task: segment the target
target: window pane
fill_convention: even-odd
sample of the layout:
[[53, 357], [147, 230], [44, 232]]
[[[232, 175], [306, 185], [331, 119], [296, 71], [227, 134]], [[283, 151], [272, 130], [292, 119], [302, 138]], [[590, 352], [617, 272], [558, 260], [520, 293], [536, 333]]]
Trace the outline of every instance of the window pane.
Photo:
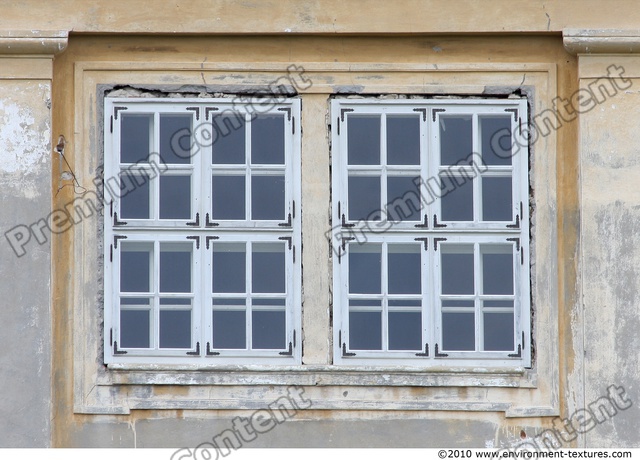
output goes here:
[[284, 311], [268, 311], [258, 310], [252, 312], [252, 349], [282, 349], [287, 348], [286, 341], [286, 316]]
[[472, 153], [473, 149], [472, 144], [472, 118], [470, 115], [450, 116], [444, 116], [440, 115], [440, 133], [441, 165], [455, 165], [467, 160]]
[[349, 214], [348, 219], [354, 221], [361, 220], [367, 220], [371, 214], [374, 221], [380, 219], [381, 195], [380, 177], [354, 176], [349, 176], [348, 185]]
[[245, 220], [245, 176], [221, 175], [214, 175], [212, 178], [212, 215], [214, 220]]
[[252, 151], [251, 160], [252, 164], [284, 164], [285, 151], [284, 142], [284, 116], [276, 115], [258, 115], [251, 123], [251, 146]]
[[475, 336], [474, 313], [442, 313], [442, 323], [443, 345], [443, 350], [460, 351], [475, 351]]
[[163, 163], [178, 164], [189, 164], [191, 160], [191, 147], [193, 143], [192, 119], [192, 115], [160, 114], [160, 158]]
[[443, 245], [441, 259], [442, 281], [442, 294], [474, 294], [474, 262], [473, 245]]
[[437, 192], [441, 194], [441, 219], [444, 221], [473, 221], [473, 180], [463, 176], [448, 176], [441, 176], [441, 192]]
[[212, 122], [211, 132], [209, 135], [212, 139], [206, 139], [206, 131], [203, 135], [205, 141], [213, 142], [212, 150], [213, 154], [212, 164], [245, 164], [245, 137], [246, 123], [243, 115], [235, 112], [225, 111], [223, 114], [215, 115]]
[[236, 244], [214, 243], [213, 246], [212, 265], [213, 275], [213, 293], [244, 293], [246, 288], [246, 251], [244, 243]]
[[235, 311], [213, 310], [213, 348], [226, 349], [246, 349], [246, 311]]
[[160, 249], [160, 292], [191, 292], [191, 282], [192, 284], [191, 267], [191, 245], [177, 244], [170, 244], [161, 244]]
[[423, 348], [422, 339], [422, 333], [421, 312], [397, 312], [391, 311], [388, 316], [389, 322], [389, 350], [419, 350]]
[[160, 219], [190, 219], [191, 215], [191, 176], [177, 176], [173, 175], [169, 176], [164, 175], [160, 177]]
[[153, 116], [146, 114], [127, 114], [120, 111], [121, 123], [120, 158], [120, 163], [131, 163], [144, 162], [148, 161], [150, 151]]
[[481, 139], [482, 158], [485, 165], [511, 165], [512, 146], [511, 127], [511, 115], [507, 116], [479, 116], [479, 123]]
[[119, 348], [150, 348], [150, 310], [121, 310], [120, 315], [120, 339]]
[[514, 351], [514, 313], [510, 313], [484, 312], [484, 349], [488, 351]]
[[394, 165], [416, 165], [420, 164], [420, 120], [419, 116], [415, 116], [389, 115], [387, 119], [387, 164]]
[[381, 292], [381, 244], [350, 244], [348, 252], [349, 256], [349, 293], [355, 294], [362, 293], [376, 294]]
[[421, 221], [420, 211], [421, 209], [420, 194], [419, 189], [415, 181], [419, 181], [419, 177], [394, 177], [392, 176], [387, 178], [387, 208], [388, 220], [396, 222], [403, 221]]
[[483, 245], [482, 250], [483, 282], [483, 294], [504, 294], [508, 295], [514, 293], [513, 278], [513, 245]]
[[263, 175], [252, 177], [252, 220], [285, 220], [285, 182], [284, 175]]
[[120, 176], [121, 199], [120, 208], [121, 218], [134, 219], [148, 219], [150, 216], [150, 186], [148, 176], [139, 174], [122, 173]]
[[257, 293], [285, 293], [285, 245], [278, 243], [261, 243], [252, 245], [252, 292]]
[[442, 300], [442, 308], [450, 308], [469, 309], [474, 310], [475, 302], [472, 300], [446, 299], [448, 300]]
[[483, 221], [513, 221], [512, 206], [512, 181], [511, 177], [482, 177], [482, 184]]
[[354, 350], [382, 350], [382, 332], [381, 312], [351, 311], [349, 314], [349, 349]]
[[151, 272], [153, 244], [128, 244], [123, 242], [120, 257], [120, 292], [151, 292]]
[[419, 244], [388, 244], [388, 292], [391, 294], [421, 294], [421, 249]]
[[191, 310], [160, 310], [160, 348], [191, 348]]
[[380, 116], [371, 116], [349, 115], [347, 119], [348, 165], [380, 165]]

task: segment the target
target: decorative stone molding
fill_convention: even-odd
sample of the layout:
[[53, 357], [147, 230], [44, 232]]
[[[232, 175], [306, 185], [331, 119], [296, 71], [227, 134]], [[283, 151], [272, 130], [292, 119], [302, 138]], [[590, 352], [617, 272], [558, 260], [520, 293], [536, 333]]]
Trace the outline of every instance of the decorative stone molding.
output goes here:
[[64, 30], [56, 30], [52, 31], [48, 30], [0, 30], [0, 55], [5, 54], [14, 55], [18, 54], [23, 55], [55, 55], [65, 50], [68, 43], [68, 31]]
[[640, 53], [640, 30], [596, 29], [565, 29], [563, 32], [563, 41], [565, 49], [569, 52], [575, 55], [580, 54], [617, 54]]

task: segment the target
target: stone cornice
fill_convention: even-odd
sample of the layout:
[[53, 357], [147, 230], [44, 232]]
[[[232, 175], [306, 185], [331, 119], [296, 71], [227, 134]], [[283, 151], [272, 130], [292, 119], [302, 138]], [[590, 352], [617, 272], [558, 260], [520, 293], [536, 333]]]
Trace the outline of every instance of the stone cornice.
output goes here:
[[563, 32], [563, 41], [565, 49], [572, 54], [627, 54], [640, 53], [640, 30], [596, 29], [565, 29]]
[[67, 47], [68, 39], [68, 31], [34, 30], [0, 30], [0, 55], [48, 55], [52, 56], [61, 52]]

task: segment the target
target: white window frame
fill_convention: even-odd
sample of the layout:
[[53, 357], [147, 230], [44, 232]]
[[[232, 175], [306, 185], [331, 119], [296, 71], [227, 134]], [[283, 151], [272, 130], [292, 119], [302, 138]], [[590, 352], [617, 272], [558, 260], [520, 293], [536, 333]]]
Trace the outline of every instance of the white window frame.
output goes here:
[[[519, 368], [531, 366], [530, 282], [529, 253], [528, 141], [522, 136], [522, 124], [528, 121], [527, 101], [523, 99], [404, 99], [392, 100], [335, 98], [331, 103], [332, 137], [332, 179], [333, 259], [334, 365], [353, 365], [415, 366], [422, 368], [462, 368], [472, 371], [480, 366], [490, 368]], [[378, 167], [384, 176], [387, 170], [395, 170], [396, 175], [412, 175], [419, 167], [421, 179], [426, 182], [451, 167], [440, 165], [439, 128], [440, 118], [452, 114], [463, 114], [472, 116], [473, 152], [479, 152], [478, 116], [495, 114], [510, 115], [513, 146], [512, 166], [491, 166], [485, 170], [476, 165], [470, 168], [458, 167], [457, 171], [467, 171], [471, 176], [512, 174], [512, 221], [486, 222], [481, 221], [481, 180], [473, 180], [473, 222], [445, 221], [441, 218], [440, 199], [422, 201], [421, 221], [387, 222], [383, 211], [379, 222], [349, 220], [348, 179], [350, 173], [375, 175]], [[514, 251], [514, 350], [506, 352], [484, 351], [459, 352], [443, 350], [439, 300], [441, 247], [456, 242], [477, 243], [490, 243], [512, 244]], [[350, 245], [360, 245], [366, 242], [387, 244], [421, 242], [421, 278], [423, 299], [422, 310], [423, 349], [414, 351], [353, 350], [349, 348], [348, 253]], [[386, 114], [420, 115], [420, 166], [385, 166], [386, 141]], [[349, 116], [367, 115], [381, 115], [380, 143], [382, 166], [353, 166], [347, 164]], [[481, 312], [475, 301], [475, 323], [476, 345], [480, 342]], [[388, 202], [383, 181], [380, 187], [381, 203]], [[382, 337], [386, 339], [383, 319]]]
[[[150, 178], [150, 219], [125, 219], [120, 212], [121, 203], [118, 195], [105, 186], [104, 243], [105, 298], [104, 305], [104, 359], [106, 364], [165, 364], [170, 365], [183, 364], [201, 366], [240, 364], [269, 364], [292, 365], [301, 363], [301, 221], [295, 206], [300, 204], [300, 100], [296, 98], [274, 101], [255, 107], [230, 98], [168, 99], [114, 98], [106, 97], [104, 102], [105, 152], [104, 173], [105, 183], [118, 186], [122, 169], [146, 171]], [[212, 253], [215, 242], [252, 242], [274, 242], [283, 246], [285, 253], [285, 348], [276, 350], [250, 349], [216, 349], [212, 347]], [[122, 243], [152, 241], [157, 249], [159, 243], [170, 241], [191, 243], [192, 249], [192, 343], [189, 349], [162, 349], [158, 347], [139, 349], [115, 348], [120, 339], [119, 306], [119, 268]], [[243, 171], [248, 178], [253, 170], [258, 170], [267, 174], [276, 170], [285, 176], [284, 216], [282, 220], [251, 220], [249, 213], [244, 220], [212, 220], [212, 175], [214, 171], [223, 173]], [[256, 111], [260, 115], [278, 115], [284, 118], [284, 165], [271, 167], [251, 165], [248, 158], [251, 146], [250, 125]], [[228, 112], [242, 113], [247, 123], [245, 133], [245, 165], [212, 165], [212, 143], [205, 140], [211, 138], [215, 115]], [[193, 138], [190, 163], [165, 167], [160, 164], [159, 147], [159, 119], [162, 114], [190, 114]], [[153, 130], [150, 136], [150, 158], [158, 166], [121, 164], [119, 155], [122, 113], [151, 114], [153, 121]], [[175, 174], [187, 170], [191, 175], [191, 219], [159, 219], [158, 176]], [[251, 196], [249, 180], [245, 185], [245, 212], [249, 209]], [[158, 317], [154, 314], [152, 334], [158, 335]], [[158, 273], [158, 254], [154, 254], [154, 273]], [[250, 305], [245, 319], [250, 328]], [[148, 297], [159, 295], [157, 288]]]

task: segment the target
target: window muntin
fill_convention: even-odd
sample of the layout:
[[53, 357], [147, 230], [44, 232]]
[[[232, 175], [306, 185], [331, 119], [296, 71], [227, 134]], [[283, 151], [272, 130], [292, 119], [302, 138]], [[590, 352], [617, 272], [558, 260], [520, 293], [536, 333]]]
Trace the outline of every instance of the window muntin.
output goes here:
[[528, 159], [519, 126], [527, 117], [526, 100], [412, 100], [384, 101], [335, 99], [332, 104], [332, 118], [339, 125], [333, 132], [333, 187], [334, 235], [334, 361], [339, 364], [395, 364], [425, 366], [450, 365], [520, 366], [529, 364], [529, 325], [528, 216], [523, 213], [528, 199]]
[[256, 114], [254, 107], [229, 100], [150, 100], [106, 98], [105, 103], [105, 193], [109, 210], [105, 216], [105, 362], [231, 364], [300, 362], [300, 346], [295, 342], [300, 323], [300, 261], [295, 259], [295, 249], [300, 247], [300, 218], [295, 216], [295, 202], [300, 193], [299, 134], [294, 126], [300, 110], [297, 99], [280, 102]]

